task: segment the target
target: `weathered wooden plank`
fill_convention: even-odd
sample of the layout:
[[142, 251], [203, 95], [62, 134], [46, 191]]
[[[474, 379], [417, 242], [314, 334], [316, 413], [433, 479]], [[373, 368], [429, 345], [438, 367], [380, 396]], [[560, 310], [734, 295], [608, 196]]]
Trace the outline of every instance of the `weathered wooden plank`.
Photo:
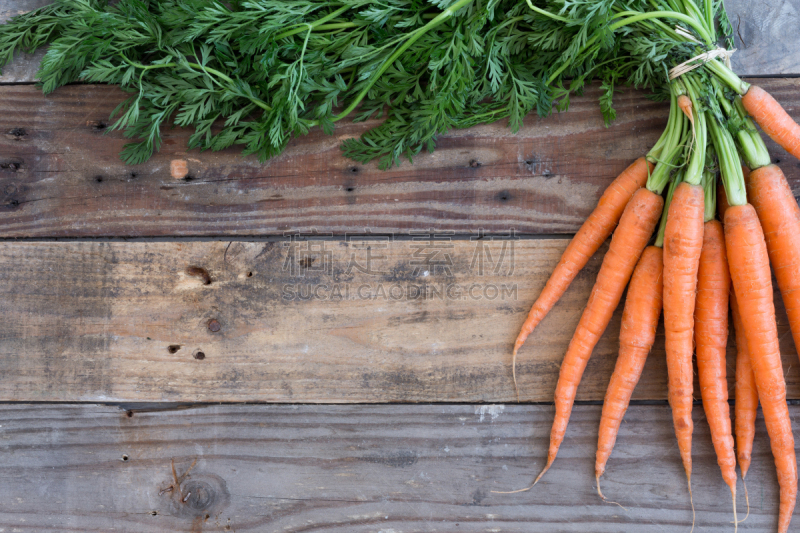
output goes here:
[[[596, 103], [597, 91], [574, 101], [571, 111], [542, 121], [531, 115], [519, 135], [512, 135], [504, 123], [457, 131], [440, 140], [436, 151], [389, 171], [378, 171], [377, 166], [356, 164], [340, 155], [339, 142], [377, 124], [342, 124], [331, 138], [318, 131], [294, 141], [285, 154], [262, 165], [253, 157], [243, 158], [237, 148], [218, 153], [185, 152], [188, 130], [167, 130], [163, 152], [144, 165], [126, 166], [117, 157], [125, 139], [117, 132], [104, 136], [108, 115], [124, 96], [119, 90], [102, 86], [68, 86], [45, 98], [33, 86], [0, 86], [0, 169], [0, 236], [152, 235], [236, 235], [281, 234], [287, 230], [334, 232], [406, 232], [433, 228], [466, 233], [483, 229], [490, 232], [556, 233], [576, 231], [610, 180], [656, 140], [665, 122], [665, 108], [632, 91], [619, 95], [619, 121], [606, 130]], [[170, 172], [170, 160], [187, 158], [191, 181], [173, 179]]]
[[[789, 38], [800, 25], [800, 11], [792, 0], [768, 0], [757, 2], [746, 0], [724, 0], [730, 18], [734, 26], [734, 35], [738, 52], [732, 59], [734, 69], [742, 75], [754, 76], [795, 75], [800, 74], [800, 53], [793, 38]], [[0, 79], [0, 83], [17, 82], [30, 82], [34, 80], [43, 52], [41, 51], [32, 56], [22, 55], [4, 70]], [[52, 0], [0, 0], [0, 23], [15, 15], [49, 4]]]
[[[2, 72], [0, 75], [0, 83], [21, 83], [34, 81], [41, 60], [46, 50], [42, 49], [32, 54], [19, 54], [12, 63], [2, 68]], [[52, 0], [0, 0], [0, 24], [2, 24], [12, 17], [24, 13], [52, 3]]]
[[[4, 320], [0, 335], [0, 401], [258, 401], [302, 403], [376, 402], [514, 401], [509, 354], [518, 329], [566, 245], [566, 240], [454, 241], [437, 240], [370, 241], [122, 243], [84, 242], [0, 242], [0, 308]], [[601, 261], [596, 256], [520, 352], [518, 376], [523, 400], [551, 401], [563, 355], [588, 297]], [[587, 368], [577, 399], [601, 401], [615, 362], [620, 315], [619, 309]], [[636, 391], [636, 399], [666, 399], [666, 376], [661, 333]], [[778, 308], [789, 397], [800, 398], [800, 371], [783, 307]], [[729, 377], [733, 378], [733, 352], [731, 347]]]
[[[375, 165], [357, 165], [341, 155], [338, 143], [374, 124], [342, 124], [331, 138], [318, 131], [294, 141], [285, 154], [262, 165], [253, 157], [242, 158], [236, 148], [218, 154], [186, 152], [187, 130], [167, 130], [163, 152], [142, 166], [124, 166], [117, 156], [125, 141], [119, 132], [104, 136], [108, 115], [123, 97], [119, 90], [103, 86], [70, 86], [44, 98], [33, 86], [0, 86], [0, 236], [36, 236], [279, 235], [288, 230], [342, 233], [373, 231], [386, 232], [437, 229], [466, 233], [515, 231], [529, 234], [574, 232], [586, 218], [609, 181], [657, 140], [665, 122], [666, 108], [631, 90], [617, 96], [618, 118], [613, 126], [605, 129], [596, 103], [597, 91], [589, 90], [583, 98], [575, 98], [570, 111], [543, 120], [530, 115], [518, 135], [512, 135], [503, 122], [454, 132], [440, 139], [437, 150], [387, 172], [378, 170]], [[759, 80], [800, 121], [800, 79]], [[776, 159], [780, 161], [793, 187], [800, 188], [800, 163], [769, 141]], [[188, 160], [190, 180], [171, 178], [170, 160]]]
[[[576, 406], [558, 461], [534, 491], [510, 495], [492, 493], [526, 486], [545, 462], [552, 406], [508, 405], [366, 406], [212, 406], [181, 411], [134, 413], [131, 418], [118, 408], [89, 405], [7, 405], [0, 407], [0, 475], [0, 529], [18, 532], [85, 531], [150, 532], [318, 532], [322, 533], [543, 532], [689, 531], [692, 517], [668, 406], [633, 406], [628, 412], [602, 485], [605, 494], [623, 507], [602, 502], [595, 491], [593, 470], [600, 406]], [[693, 488], [698, 531], [731, 532], [731, 497], [720, 475], [704, 416], [698, 407], [695, 417]], [[763, 420], [759, 415], [752, 465], [747, 478], [752, 510], [739, 531], [774, 531], [777, 520], [777, 483]], [[794, 425], [800, 424], [800, 407], [791, 406]], [[745, 513], [743, 490], [739, 484], [739, 513]], [[172, 472], [172, 461], [181, 482], [177, 491]]]
[[800, 75], [800, 50], [797, 45], [797, 30], [800, 26], [800, 5], [794, 0], [771, 0], [754, 2], [750, 0], [724, 0], [732, 24], [737, 51], [732, 58], [733, 69], [747, 75]]

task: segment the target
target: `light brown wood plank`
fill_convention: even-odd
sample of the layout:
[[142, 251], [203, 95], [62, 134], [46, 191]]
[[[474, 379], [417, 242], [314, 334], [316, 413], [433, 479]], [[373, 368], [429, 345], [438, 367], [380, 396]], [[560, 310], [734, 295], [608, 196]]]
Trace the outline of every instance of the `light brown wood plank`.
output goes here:
[[[547, 532], [689, 531], [692, 517], [668, 406], [634, 406], [628, 411], [602, 485], [605, 494], [625, 508], [602, 502], [594, 491], [594, 462], [600, 406], [576, 406], [559, 458], [542, 482], [531, 492], [509, 495], [490, 492], [525, 487], [543, 464], [553, 409], [549, 406], [497, 405], [377, 406], [214, 406], [169, 412], [135, 412], [131, 418], [118, 408], [89, 405], [7, 405], [0, 407], [0, 476], [0, 529], [22, 533], [66, 531], [167, 532], [317, 532], [322, 533]], [[731, 532], [731, 496], [719, 472], [704, 415], [695, 408], [693, 488], [698, 531]], [[777, 519], [777, 483], [762, 417], [758, 418], [752, 465], [747, 477], [752, 512], [739, 531], [775, 531]], [[187, 501], [182, 504], [178, 490], [166, 491], [173, 482], [171, 461], [180, 477], [197, 461], [179, 487]], [[791, 406], [793, 424], [800, 424], [800, 407]], [[745, 504], [740, 482], [739, 513], [744, 516]]]
[[[4, 321], [0, 334], [0, 401], [260, 401], [300, 403], [490, 401], [514, 401], [509, 354], [518, 329], [565, 247], [563, 240], [475, 241], [438, 241], [354, 242], [334, 241], [283, 242], [186, 242], [182, 243], [0, 242], [0, 307]], [[520, 351], [518, 374], [522, 400], [551, 402], [563, 355], [579, 319], [603, 257], [596, 256]], [[577, 399], [602, 401], [617, 355], [620, 308], [590, 360]], [[665, 400], [667, 378], [661, 332], [634, 398]], [[800, 399], [800, 370], [783, 308], [779, 305], [778, 316], [789, 396]], [[188, 266], [207, 269], [211, 284], [187, 274]], [[728, 377], [733, 377], [734, 352], [731, 346]]]
[[[742, 75], [756, 76], [785, 75], [800, 75], [800, 52], [792, 35], [800, 24], [800, 10], [793, 0], [765, 0], [757, 2], [746, 0], [725, 0], [725, 5], [734, 28], [734, 35], [738, 52], [732, 58], [734, 70]], [[6, 68], [0, 78], [0, 83], [17, 82], [30, 82], [34, 80], [43, 51], [40, 51], [33, 55], [22, 55]], [[12, 16], [49, 4], [52, 0], [0, 0], [0, 24]]]
[[[124, 166], [117, 156], [125, 141], [119, 133], [104, 135], [108, 115], [123, 97], [119, 90], [103, 86], [70, 86], [44, 98], [34, 86], [0, 86], [0, 235], [7, 237], [209, 235], [282, 235], [286, 230], [319, 231], [339, 234], [368, 231], [405, 233], [433, 228], [463, 233], [514, 231], [527, 234], [576, 232], [609, 182], [657, 139], [665, 122], [666, 106], [647, 100], [642, 93], [627, 90], [617, 96], [618, 121], [605, 129], [596, 102], [597, 92], [593, 89], [574, 101], [570, 111], [545, 119], [529, 116], [519, 134], [513, 136], [502, 122], [454, 132], [440, 139], [437, 150], [389, 171], [379, 171], [375, 165], [358, 165], [342, 156], [338, 145], [344, 138], [357, 135], [370, 125], [343, 123], [331, 138], [318, 131], [294, 141], [285, 153], [261, 166], [254, 157], [243, 158], [236, 149], [218, 153], [185, 152], [188, 131], [167, 130], [163, 151], [144, 166]], [[759, 80], [800, 121], [800, 79]], [[800, 190], [800, 163], [768, 141], [793, 187]], [[171, 178], [170, 160], [188, 160], [190, 181]]]

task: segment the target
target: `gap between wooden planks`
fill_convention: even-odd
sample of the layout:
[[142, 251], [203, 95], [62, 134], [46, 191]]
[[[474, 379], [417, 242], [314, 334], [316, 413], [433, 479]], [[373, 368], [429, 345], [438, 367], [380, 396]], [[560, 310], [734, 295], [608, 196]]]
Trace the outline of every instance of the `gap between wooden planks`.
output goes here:
[[[462, 402], [512, 402], [510, 350], [519, 327], [568, 241], [560, 239], [508, 240], [452, 240], [444, 234], [433, 238], [382, 240], [325, 240], [310, 238], [270, 242], [0, 242], [0, 307], [4, 321], [0, 334], [0, 401], [255, 401], [299, 403]], [[551, 402], [562, 358], [587, 300], [603, 255], [597, 254], [520, 352], [518, 374], [523, 401]], [[617, 356], [620, 308], [588, 364], [577, 400], [602, 400]], [[665, 400], [667, 378], [661, 333], [636, 390], [635, 399]], [[780, 297], [775, 294], [789, 398], [800, 398], [800, 369]], [[735, 356], [730, 346], [728, 376], [732, 380]]]
[[[543, 531], [612, 533], [625, 530], [646, 533], [689, 530], [692, 517], [668, 406], [634, 406], [628, 411], [602, 484], [605, 494], [624, 507], [601, 502], [594, 488], [594, 462], [600, 406], [576, 406], [558, 459], [544, 480], [530, 492], [507, 495], [490, 492], [526, 487], [545, 461], [553, 406], [507, 405], [304, 406], [211, 406], [179, 411], [126, 413], [116, 408], [96, 405], [22, 405], [0, 405], [0, 529], [41, 533], [60, 531], [199, 532], [275, 532], [374, 533], [487, 532], [524, 533]], [[693, 482], [698, 531], [731, 532], [730, 494], [721, 477], [702, 408], [694, 409]], [[752, 510], [741, 531], [774, 531], [777, 519], [778, 487], [763, 418], [759, 415], [748, 485]], [[746, 513], [742, 483], [738, 484], [740, 516]], [[790, 407], [796, 428], [800, 421], [800, 406]], [[172, 464], [181, 484], [175, 487]]]

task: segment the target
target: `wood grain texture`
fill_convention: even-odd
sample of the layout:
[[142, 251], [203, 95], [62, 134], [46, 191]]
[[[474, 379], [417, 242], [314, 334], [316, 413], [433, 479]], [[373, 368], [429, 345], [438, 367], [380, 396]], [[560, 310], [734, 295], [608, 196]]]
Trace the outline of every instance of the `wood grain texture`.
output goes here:
[[[574, 99], [570, 111], [544, 119], [529, 115], [521, 131], [513, 136], [503, 122], [451, 132], [439, 140], [437, 150], [387, 172], [343, 158], [338, 144], [375, 124], [342, 124], [331, 137], [318, 131], [293, 141], [285, 153], [261, 166], [254, 157], [243, 158], [236, 149], [218, 153], [185, 152], [188, 131], [167, 130], [163, 151], [146, 164], [133, 167], [123, 165], [117, 156], [125, 141], [119, 131], [105, 136], [108, 115], [124, 96], [118, 89], [102, 86], [69, 86], [45, 98], [32, 86], [0, 86], [0, 235], [7, 237], [102, 236], [151, 236], [280, 235], [287, 230], [345, 233], [371, 231], [392, 232], [435, 229], [475, 234], [479, 232], [574, 233], [594, 207], [599, 196], [614, 177], [655, 142], [665, 124], [666, 106], [647, 100], [641, 92], [627, 91], [617, 95], [618, 117], [613, 126], [605, 129], [596, 100], [599, 92], [591, 88], [584, 97]], [[800, 121], [800, 79], [758, 80]], [[800, 190], [800, 163], [767, 140], [793, 187]], [[170, 174], [170, 160], [188, 160], [189, 178], [177, 181]]]
[[[355, 242], [312, 240], [298, 243], [262, 242], [107, 243], [99, 242], [0, 242], [0, 307], [4, 321], [0, 334], [0, 401], [257, 401], [299, 403], [350, 403], [473, 401], [504, 402], [515, 399], [509, 362], [512, 343], [524, 318], [566, 245], [566, 240], [544, 239], [512, 241], [437, 241]], [[598, 253], [520, 351], [517, 372], [523, 400], [551, 402], [560, 364], [595, 279], [603, 255]], [[619, 308], [587, 367], [577, 400], [602, 400], [616, 358], [621, 312]], [[661, 400], [666, 399], [666, 372], [661, 331], [634, 398]], [[800, 398], [800, 370], [783, 308], [778, 313], [789, 398]], [[203, 274], [187, 275], [188, 268], [206, 269], [211, 284], [204, 284]], [[729, 375], [732, 379], [735, 358], [731, 347]]]
[[797, 30], [800, 26], [800, 4], [795, 0], [771, 0], [763, 1], [741, 0], [724, 0], [734, 32], [735, 44], [737, 51], [732, 58], [732, 65], [735, 71], [747, 75], [755, 76], [776, 75], [800, 75], [800, 49], [798, 45]]
[[[22, 533], [67, 531], [166, 532], [362, 533], [605, 532], [634, 531], [644, 533], [689, 530], [692, 518], [668, 406], [634, 406], [628, 411], [602, 484], [604, 493], [625, 508], [602, 502], [595, 492], [593, 471], [600, 406], [576, 406], [558, 461], [539, 485], [530, 492], [507, 495], [490, 492], [526, 487], [545, 461], [552, 406], [486, 405], [415, 406], [215, 406], [168, 412], [134, 412], [131, 418], [118, 408], [89, 405], [0, 405], [0, 475], [0, 529]], [[698, 408], [695, 419], [693, 488], [698, 532], [731, 532], [731, 497], [716, 464], [707, 424]], [[751, 504], [750, 518], [739, 526], [740, 531], [774, 531], [777, 520], [777, 484], [763, 419], [759, 416], [748, 485]], [[171, 463], [180, 478], [196, 462], [175, 491]], [[791, 407], [795, 428], [800, 424], [800, 407]], [[745, 515], [744, 494], [739, 495], [739, 515]]]
[[[800, 75], [800, 51], [793, 36], [800, 23], [800, 10], [794, 0], [763, 0], [755, 3], [750, 0], [725, 0], [725, 6], [734, 27], [735, 40], [738, 51], [732, 58], [733, 66], [736, 72], [749, 76]], [[0, 83], [17, 82], [30, 82], [34, 80], [43, 51], [40, 51], [33, 55], [21, 55], [0, 74]], [[49, 4], [52, 0], [0, 0], [0, 24], [12, 16]]]

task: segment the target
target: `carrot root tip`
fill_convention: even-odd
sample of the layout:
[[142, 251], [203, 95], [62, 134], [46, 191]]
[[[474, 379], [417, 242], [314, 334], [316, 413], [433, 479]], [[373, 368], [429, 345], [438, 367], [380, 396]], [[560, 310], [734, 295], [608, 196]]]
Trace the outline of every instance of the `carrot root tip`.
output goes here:
[[750, 510], [749, 497], [746, 485], [746, 483], [743, 475], [743, 483], [744, 489], [747, 508], [747, 512], [745, 518], [740, 521], [740, 523], [746, 521], [749, 516]]
[[524, 492], [531, 490], [535, 486], [546, 471], [548, 470], [552, 463], [552, 461], [548, 460], [547, 464], [540, 474], [539, 474], [531, 485], [525, 488], [511, 491], [491, 491], [492, 493], [501, 494], [512, 494]]
[[535, 484], [536, 483], [534, 483], [529, 486], [525, 488], [511, 491], [490, 491], [491, 493], [496, 494], [514, 494], [528, 491], [532, 489]]
[[691, 479], [688, 475], [687, 477], [688, 487], [693, 518], [692, 519], [692, 527], [690, 531], [690, 533], [694, 533], [693, 532], [695, 525], [696, 518], [695, 507], [694, 507], [692, 491], [691, 484]]
[[600, 474], [598, 473], [596, 476], [597, 490], [599, 495], [605, 504], [606, 503], [613, 504], [618, 506], [627, 512], [627, 509], [623, 506], [617, 502], [611, 501], [606, 499], [606, 498], [601, 491], [599, 482], [599, 478]]
[[517, 382], [516, 373], [515, 368], [516, 370], [516, 361], [518, 348], [516, 345], [512, 353], [512, 375], [514, 386], [516, 397], [518, 404], [520, 401], [520, 397], [519, 390]]
[[546, 472], [548, 471], [552, 463], [552, 460], [548, 460], [547, 463], [544, 468], [536, 478], [532, 486], [535, 486]]

